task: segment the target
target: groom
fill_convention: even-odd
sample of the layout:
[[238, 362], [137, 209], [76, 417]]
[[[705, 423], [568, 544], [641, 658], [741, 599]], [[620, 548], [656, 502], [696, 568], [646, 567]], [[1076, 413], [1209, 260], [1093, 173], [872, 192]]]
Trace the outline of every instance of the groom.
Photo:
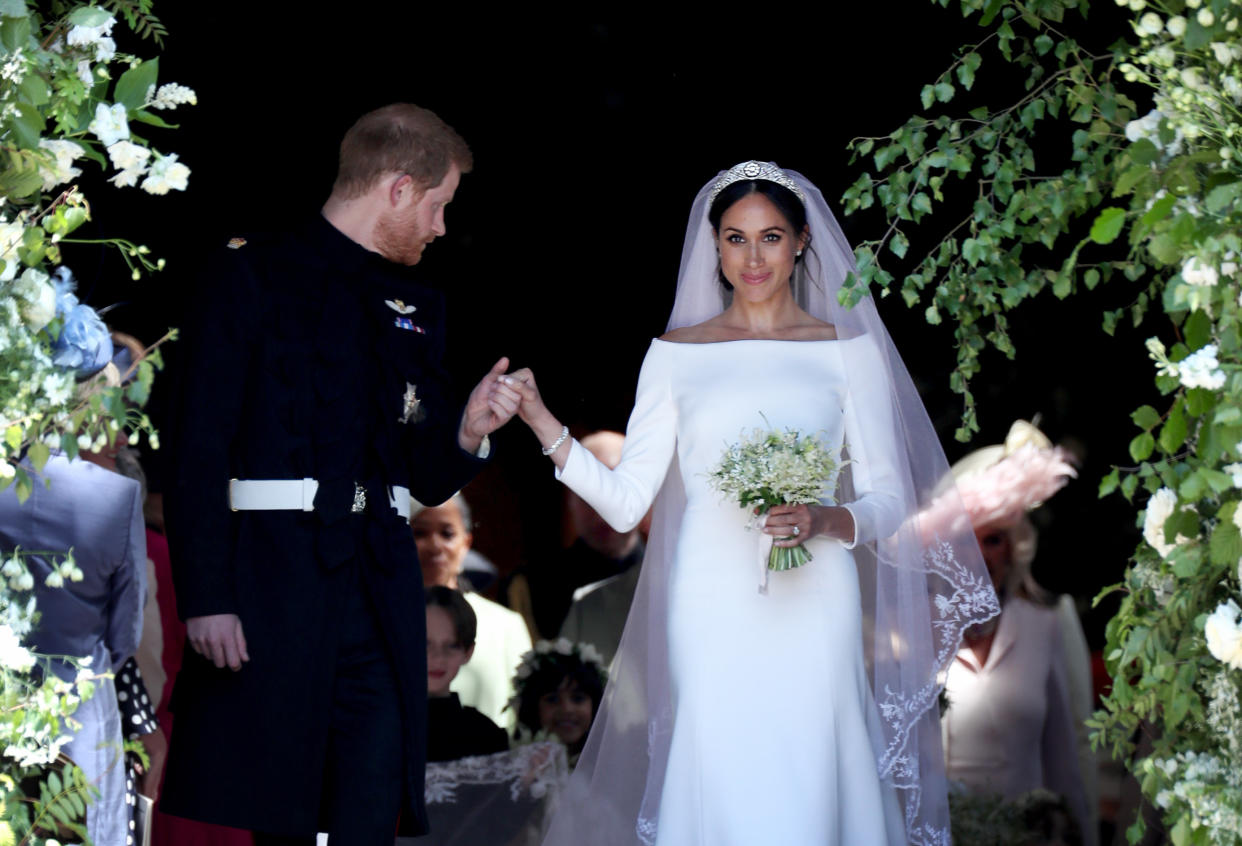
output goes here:
[[433, 114], [416, 106], [396, 103], [363, 116], [343, 137], [337, 181], [321, 213], [280, 238], [233, 239], [205, 268], [204, 283], [187, 332], [169, 517], [179, 613], [186, 619], [188, 647], [172, 701], [176, 723], [161, 806], [169, 813], [255, 831], [257, 844], [313, 844], [316, 831], [329, 831], [332, 844], [391, 845], [399, 818], [403, 835], [427, 830], [422, 800], [427, 678], [422, 581], [408, 522], [411, 500], [443, 502], [478, 472], [489, 454], [488, 435], [514, 415], [520, 397], [505, 384], [503, 357], [473, 390], [463, 409], [451, 403], [441, 366], [445, 327], [443, 298], [408, 275], [431, 240], [445, 233], [444, 210], [473, 159], [462, 137]]

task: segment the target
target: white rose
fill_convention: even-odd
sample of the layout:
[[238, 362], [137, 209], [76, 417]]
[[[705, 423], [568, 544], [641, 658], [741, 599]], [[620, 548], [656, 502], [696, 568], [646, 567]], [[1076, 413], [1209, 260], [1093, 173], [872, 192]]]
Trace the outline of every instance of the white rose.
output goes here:
[[66, 37], [67, 45], [74, 46], [96, 45], [103, 38], [110, 34], [116, 22], [115, 17], [109, 15], [108, 19], [97, 26], [88, 26], [76, 25], [70, 28]]
[[1186, 88], [1196, 91], [1204, 90], [1206, 86], [1202, 76], [1198, 68], [1187, 68], [1182, 70], [1181, 75], [1181, 81]]
[[147, 171], [147, 164], [151, 154], [149, 149], [126, 140], [122, 140], [110, 145], [107, 149], [111, 162], [118, 172], [109, 180], [119, 187], [128, 187], [136, 185], [138, 181]]
[[21, 312], [28, 327], [36, 333], [49, 323], [55, 315], [56, 299], [56, 292], [47, 275], [36, 268], [27, 268], [14, 284], [14, 290], [23, 300]]
[[568, 656], [573, 654], [573, 644], [569, 639], [562, 637], [557, 640], [555, 644], [555, 648], [558, 653]]
[[1177, 495], [1168, 488], [1162, 487], [1150, 497], [1144, 516], [1143, 535], [1148, 544], [1159, 553], [1162, 558], [1166, 558], [1177, 545], [1189, 539], [1179, 534], [1174, 544], [1165, 541], [1164, 524], [1177, 507]]
[[1226, 375], [1219, 367], [1216, 344], [1208, 344], [1188, 356], [1176, 364], [1179, 381], [1187, 388], [1201, 387], [1213, 390], [1221, 389], [1226, 381]]
[[1164, 27], [1164, 23], [1158, 14], [1149, 11], [1142, 16], [1137, 25], [1138, 30], [1142, 33], [1150, 35], [1155, 35], [1160, 33]]
[[75, 142], [61, 139], [42, 139], [39, 143], [40, 148], [51, 153], [54, 158], [52, 162], [41, 164], [40, 169], [44, 190], [48, 191], [79, 176], [82, 171], [78, 168], [72, 166], [73, 162], [85, 154], [84, 148]]
[[1184, 281], [1189, 285], [1209, 287], [1216, 285], [1218, 280], [1217, 270], [1209, 265], [1205, 265], [1196, 257], [1191, 257], [1183, 266], [1181, 274]]
[[141, 188], [149, 193], [160, 195], [167, 194], [169, 190], [186, 190], [190, 169], [185, 165], [178, 162], [176, 153], [163, 156], [157, 153], [155, 161], [151, 164], [147, 177], [143, 180]]
[[1178, 15], [1170, 18], [1166, 23], [1166, 27], [1170, 35], [1176, 38], [1181, 38], [1185, 33], [1187, 25], [1186, 19], [1182, 16]]
[[1197, 14], [1196, 18], [1199, 24], [1204, 27], [1211, 27], [1215, 22], [1215, 16], [1209, 8], [1203, 7]]
[[103, 37], [97, 42], [96, 47], [95, 58], [97, 62], [108, 62], [115, 58], [116, 52], [116, 42], [110, 37]]
[[20, 640], [8, 624], [0, 624], [0, 664], [8, 669], [23, 672], [30, 670], [34, 666], [35, 657], [21, 645]]
[[1242, 463], [1234, 463], [1225, 466], [1222, 468], [1224, 472], [1231, 475], [1233, 484], [1236, 488], [1242, 488]]
[[1239, 616], [1242, 616], [1242, 610], [1231, 598], [1218, 606], [1205, 623], [1205, 635], [1209, 652], [1232, 669], [1242, 669], [1242, 626], [1239, 626]]
[[109, 147], [119, 141], [130, 137], [127, 119], [127, 111], [123, 104], [117, 103], [110, 107], [103, 103], [97, 105], [94, 119], [87, 128], [97, 136], [105, 147]]
[[1164, 115], [1158, 110], [1152, 110], [1145, 116], [1128, 122], [1125, 128], [1125, 135], [1132, 143], [1145, 138], [1151, 139], [1155, 144], [1160, 122]]
[[14, 279], [19, 268], [19, 260], [17, 254], [17, 248], [22, 242], [25, 227], [19, 222], [8, 223], [0, 219], [0, 260], [4, 261], [4, 267], [0, 274], [0, 282], [5, 282]]

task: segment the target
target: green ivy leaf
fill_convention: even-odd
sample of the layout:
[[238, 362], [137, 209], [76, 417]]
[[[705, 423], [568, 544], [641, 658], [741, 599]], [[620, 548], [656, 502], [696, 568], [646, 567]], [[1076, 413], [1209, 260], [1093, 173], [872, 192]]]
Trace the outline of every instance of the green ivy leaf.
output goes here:
[[1131, 417], [1136, 426], [1148, 432], [1160, 423], [1161, 418], [1156, 409], [1149, 405], [1144, 405], [1132, 413]]
[[1148, 241], [1148, 252], [1162, 265], [1171, 265], [1177, 263], [1181, 258], [1180, 241], [1174, 238], [1171, 234], [1163, 233]]
[[1184, 46], [1187, 51], [1193, 51], [1205, 46], [1211, 41], [1211, 30], [1200, 25], [1194, 15], [1188, 16], [1186, 32], [1184, 36]]
[[1091, 228], [1089, 236], [1091, 240], [1098, 244], [1108, 244], [1115, 240], [1123, 228], [1126, 214], [1125, 210], [1117, 207], [1109, 207], [1102, 210], [1096, 218]]
[[1141, 217], [1141, 222], [1145, 225], [1149, 226], [1167, 217], [1171, 211], [1177, 199], [1173, 194], [1167, 194], [1154, 203], [1150, 209]]
[[1041, 34], [1033, 42], [1037, 52], [1040, 56], [1046, 55], [1054, 46], [1054, 42], [1052, 38], [1046, 34]]
[[46, 127], [46, 121], [38, 108], [29, 104], [21, 102], [14, 104], [17, 113], [11, 123], [16, 138], [21, 147], [28, 149], [33, 149], [37, 148], [42, 133]]
[[1203, 388], [1194, 388], [1187, 392], [1186, 397], [1187, 412], [1191, 415], [1197, 417], [1203, 416], [1215, 406], [1216, 397], [1213, 391]]
[[96, 6], [84, 6], [74, 10], [68, 17], [68, 23], [75, 26], [94, 27], [102, 25], [108, 21], [112, 16], [108, 11]]
[[909, 244], [907, 237], [899, 230], [895, 230], [889, 242], [889, 249], [900, 258], [905, 257]]
[[[1136, 475], [1129, 475], [1122, 481], [1121, 488], [1122, 494], [1128, 501], [1132, 501], [1137, 489], [1139, 482], [1139, 477]], [[1151, 448], [1149, 445], [1148, 453], [1150, 456]], [[1147, 435], [1150, 441], [1151, 436]]]
[[27, 15], [27, 8], [24, 0], [0, 0], [0, 16], [6, 17], [19, 18]]
[[1199, 349], [1211, 341], [1212, 323], [1207, 314], [1200, 310], [1196, 310], [1188, 316], [1183, 326], [1183, 332], [1186, 345], [1192, 350]]
[[1127, 154], [1132, 161], [1139, 165], [1148, 165], [1158, 160], [1161, 155], [1160, 149], [1151, 141], [1144, 138], [1131, 144], [1127, 150]]
[[1187, 424], [1182, 403], [1178, 402], [1173, 407], [1161, 431], [1159, 441], [1161, 449], [1168, 454], [1174, 454], [1184, 445], [1187, 434]]
[[930, 109], [935, 101], [935, 90], [931, 83], [923, 86], [920, 95], [920, 100], [924, 109]]
[[1204, 203], [1206, 209], [1212, 213], [1219, 213], [1242, 195], [1242, 182], [1234, 182], [1217, 186], [1208, 193]]
[[[1132, 458], [1136, 461], [1144, 461], [1152, 455], [1155, 445], [1155, 439], [1150, 433], [1144, 432], [1132, 440], [1129, 446], [1129, 452]], [[1137, 477], [1127, 477], [1126, 483], [1133, 479], [1137, 485]]]
[[1119, 484], [1119, 470], [1115, 468], [1101, 480], [1098, 490], [1098, 497], [1103, 498], [1114, 492], [1117, 488]]
[[950, 82], [939, 82], [934, 87], [934, 93], [938, 101], [942, 102], [949, 102], [953, 97], [955, 93], [955, 88]]
[[[146, 110], [139, 110], [129, 115], [132, 119], [142, 123], [160, 128], [171, 129], [175, 129], [179, 128], [179, 124], [170, 124], [160, 117]], [[866, 144], [869, 150], [872, 142], [869, 141]]]
[[156, 84], [158, 73], [158, 58], [153, 58], [145, 61], [123, 73], [117, 82], [114, 91], [115, 101], [123, 104], [128, 112], [136, 112], [141, 109], [146, 100], [147, 93], [151, 86]]
[[42, 471], [50, 455], [50, 447], [41, 441], [35, 441], [29, 446], [28, 455], [36, 471]]

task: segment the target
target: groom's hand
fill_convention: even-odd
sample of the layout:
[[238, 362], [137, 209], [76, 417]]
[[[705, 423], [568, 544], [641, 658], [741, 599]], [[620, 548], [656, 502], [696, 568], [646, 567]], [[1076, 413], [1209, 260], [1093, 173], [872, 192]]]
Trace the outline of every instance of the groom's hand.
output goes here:
[[239, 670], [244, 662], [249, 660], [247, 648], [239, 617], [234, 614], [218, 614], [190, 618], [186, 620], [187, 638], [196, 652], [214, 663], [217, 668], [223, 669], [226, 665], [234, 671]]
[[462, 449], [471, 453], [476, 452], [483, 438], [509, 421], [517, 412], [521, 402], [521, 395], [511, 386], [510, 378], [503, 375], [509, 364], [508, 357], [502, 357], [483, 378], [470, 394], [459, 428], [458, 442]]

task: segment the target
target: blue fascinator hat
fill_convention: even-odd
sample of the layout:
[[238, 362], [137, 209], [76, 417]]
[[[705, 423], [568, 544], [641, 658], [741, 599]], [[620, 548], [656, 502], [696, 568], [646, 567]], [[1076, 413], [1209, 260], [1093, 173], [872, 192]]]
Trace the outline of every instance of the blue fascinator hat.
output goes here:
[[74, 370], [79, 380], [88, 377], [106, 366], [113, 357], [113, 346], [108, 328], [93, 308], [80, 302], [75, 294], [76, 282], [71, 271], [62, 265], [53, 274], [56, 297], [56, 315], [62, 319], [62, 328], [52, 348], [52, 360], [56, 366]]

